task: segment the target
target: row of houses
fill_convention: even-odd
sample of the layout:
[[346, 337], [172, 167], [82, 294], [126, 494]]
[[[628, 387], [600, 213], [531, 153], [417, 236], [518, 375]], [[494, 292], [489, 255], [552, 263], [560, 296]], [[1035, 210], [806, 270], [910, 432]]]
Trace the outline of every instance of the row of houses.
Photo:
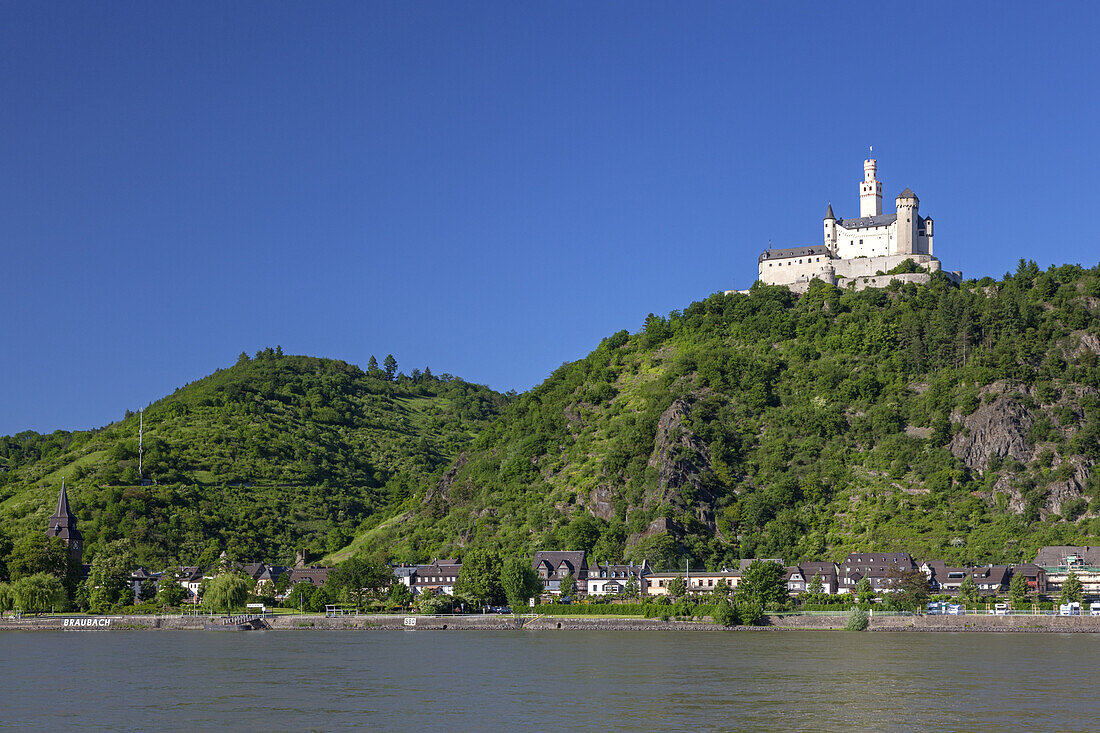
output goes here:
[[[1080, 579], [1084, 596], [1100, 597], [1100, 547], [1052, 546], [1039, 549], [1035, 562], [1009, 565], [953, 566], [942, 560], [917, 561], [907, 552], [850, 553], [842, 562], [805, 561], [790, 565], [780, 558], [760, 558], [784, 566], [786, 588], [792, 596], [809, 591], [818, 582], [823, 594], [838, 595], [853, 593], [864, 578], [876, 593], [888, 592], [892, 576], [898, 571], [920, 571], [927, 579], [931, 592], [954, 594], [969, 577], [983, 595], [1005, 594], [1014, 575], [1023, 575], [1032, 593], [1057, 594], [1071, 571]], [[693, 570], [656, 572], [646, 560], [639, 564], [594, 561], [590, 564], [584, 551], [537, 551], [531, 560], [547, 595], [561, 595], [561, 583], [568, 575], [575, 580], [575, 595], [588, 597], [613, 596], [633, 591], [642, 596], [667, 595], [673, 581], [682, 578], [689, 593], [706, 593], [722, 587], [736, 589], [752, 559], [740, 560], [737, 567], [708, 571]], [[276, 586], [289, 589], [303, 582], [320, 588], [326, 581], [331, 567], [305, 567], [301, 555], [295, 568], [261, 563], [230, 563], [224, 558], [213, 567], [186, 566], [153, 573], [139, 567], [131, 576], [136, 597], [143, 583], [157, 583], [167, 573], [171, 573], [188, 593], [188, 601], [197, 602], [203, 582], [228, 569], [246, 573], [258, 586], [269, 582], [272, 593]], [[426, 564], [393, 566], [395, 581], [405, 585], [415, 594], [429, 592], [452, 595], [462, 567], [458, 559], [435, 559]]]
[[[831, 595], [853, 593], [861, 580], [866, 579], [876, 593], [888, 591], [891, 577], [898, 571], [920, 571], [927, 579], [932, 593], [956, 594], [968, 577], [982, 594], [991, 595], [1006, 593], [1014, 575], [1023, 575], [1032, 593], [1047, 594], [1059, 592], [1069, 573], [1073, 572], [1081, 582], [1084, 595], [1100, 597], [1100, 547], [1052, 546], [1040, 548], [1034, 562], [1006, 565], [953, 566], [942, 560], [917, 561], [907, 552], [882, 552], [850, 553], [842, 562], [804, 561], [790, 566], [780, 558], [760, 558], [784, 566], [787, 590], [792, 596], [808, 591], [817, 579], [823, 593]], [[533, 562], [548, 594], [560, 594], [560, 581], [569, 573], [577, 580], [577, 594], [608, 595], [624, 592], [628, 578], [633, 577], [640, 595], [665, 595], [673, 579], [682, 578], [691, 593], [708, 592], [720, 587], [736, 588], [752, 559], [742, 559], [736, 568], [725, 568], [715, 571], [690, 570], [653, 573], [646, 561], [641, 565], [586, 564], [584, 552], [543, 551], [536, 553]]]
[[[157, 585], [165, 576], [174, 577], [187, 593], [185, 603], [197, 603], [200, 599], [202, 584], [222, 573], [230, 571], [240, 572], [251, 578], [258, 593], [269, 593], [281, 600], [290, 589], [303, 583], [320, 588], [326, 581], [331, 567], [304, 566], [304, 556], [299, 554], [298, 563], [292, 567], [269, 565], [263, 562], [239, 563], [228, 561], [224, 554], [217, 564], [209, 566], [183, 566], [173, 567], [154, 573], [141, 566], [132, 572], [130, 578], [135, 598], [140, 598], [143, 585], [150, 583]], [[285, 593], [277, 594], [274, 589], [281, 585]]]

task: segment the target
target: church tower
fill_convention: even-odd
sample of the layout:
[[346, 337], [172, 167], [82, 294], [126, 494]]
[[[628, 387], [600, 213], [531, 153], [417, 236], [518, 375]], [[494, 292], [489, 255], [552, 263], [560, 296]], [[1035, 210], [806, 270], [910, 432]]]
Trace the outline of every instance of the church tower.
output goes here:
[[55, 512], [50, 518], [48, 528], [46, 533], [47, 537], [58, 537], [68, 549], [74, 565], [78, 566], [82, 564], [82, 535], [76, 526], [77, 522], [69, 507], [66, 490], [63, 481]]
[[877, 179], [877, 159], [867, 159], [864, 163], [864, 179], [860, 185], [860, 217], [878, 216], [882, 214], [882, 184]]

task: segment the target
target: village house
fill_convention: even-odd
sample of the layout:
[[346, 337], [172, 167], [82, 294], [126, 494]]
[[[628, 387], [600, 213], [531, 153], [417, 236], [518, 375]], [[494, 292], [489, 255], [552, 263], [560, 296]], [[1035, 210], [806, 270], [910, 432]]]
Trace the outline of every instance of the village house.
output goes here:
[[624, 564], [606, 564], [595, 563], [587, 568], [586, 593], [589, 596], [616, 595], [627, 591], [629, 579], [634, 578], [633, 587], [637, 593], [641, 594], [643, 579], [651, 572], [647, 561], [643, 561], [642, 565]]
[[1006, 565], [989, 565], [969, 568], [968, 572], [973, 579], [979, 591], [986, 595], [994, 595], [1002, 593], [1008, 590], [1012, 574], [1011, 568]]
[[867, 553], [850, 553], [839, 567], [839, 593], [853, 593], [859, 581], [865, 578], [869, 581], [872, 589], [877, 592], [889, 590], [889, 577], [893, 572], [912, 570], [917, 568], [909, 553], [890, 553], [871, 552]]
[[1024, 563], [1012, 566], [1013, 575], [1022, 575], [1026, 580], [1030, 592], [1034, 594], [1045, 594], [1047, 591], [1047, 583], [1046, 572], [1040, 566], [1030, 563]]
[[415, 595], [429, 590], [438, 594], [453, 595], [455, 583], [461, 570], [461, 563], [455, 559], [445, 559], [441, 560], [433, 560], [430, 564], [417, 566], [410, 576], [410, 587]]
[[968, 574], [968, 568], [962, 567], [948, 566], [944, 560], [931, 560], [922, 562], [920, 569], [928, 580], [930, 591], [944, 593], [956, 593]]
[[586, 563], [584, 551], [537, 551], [532, 561], [532, 566], [538, 573], [540, 579], [543, 583], [545, 593], [560, 594], [560, 586], [561, 580], [570, 573], [576, 582], [576, 590], [579, 595], [587, 591], [588, 568]]
[[821, 593], [832, 595], [839, 592], [838, 573], [836, 564], [830, 562], [804, 561], [797, 565], [786, 568], [787, 574], [786, 578], [788, 593], [794, 595], [804, 592], [809, 592], [815, 577], [821, 579]]
[[288, 575], [288, 580], [285, 586], [288, 590], [301, 583], [307, 583], [315, 587], [322, 587], [327, 580], [328, 575], [332, 569], [328, 567], [319, 567], [299, 568], [295, 567], [287, 571]]
[[687, 593], [703, 593], [710, 592], [724, 584], [732, 590], [739, 584], [742, 572], [735, 570], [723, 569], [719, 571], [706, 571], [698, 570], [655, 573], [648, 574], [643, 585], [643, 594], [650, 596], [660, 596], [668, 594], [668, 585], [675, 578], [684, 578]]

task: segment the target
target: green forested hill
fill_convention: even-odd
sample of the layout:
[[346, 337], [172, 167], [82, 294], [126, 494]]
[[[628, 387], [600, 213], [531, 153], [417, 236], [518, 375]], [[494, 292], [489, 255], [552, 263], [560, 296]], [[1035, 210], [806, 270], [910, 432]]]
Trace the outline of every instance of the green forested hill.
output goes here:
[[145, 409], [143, 469], [144, 486], [138, 474], [138, 416], [130, 413], [122, 421], [97, 430], [40, 435], [28, 432], [0, 439], [0, 526], [10, 541], [29, 533], [44, 533], [63, 476], [91, 555], [99, 543], [126, 536], [134, 542], [141, 563], [211, 561], [223, 549], [237, 559], [291, 560], [296, 547], [308, 547], [316, 554], [339, 548], [361, 527], [402, 502], [422, 480], [453, 460], [507, 403], [505, 396], [458, 379], [414, 370], [411, 376], [389, 374], [375, 367], [367, 373], [342, 361], [293, 356], [269, 349], [251, 358], [243, 354], [236, 365], [182, 388]]
[[758, 284], [749, 295], [716, 295], [665, 318], [650, 315], [640, 333], [620, 332], [606, 339], [586, 359], [562, 366], [549, 379], [511, 404], [441, 478], [433, 477], [389, 520], [359, 535], [350, 550], [382, 548], [399, 559], [456, 553], [476, 543], [518, 548], [588, 549], [600, 560], [626, 556], [672, 566], [685, 560], [716, 567], [739, 557], [838, 558], [856, 549], [894, 549], [958, 561], [985, 562], [1030, 560], [1037, 545], [1067, 542], [1100, 545], [1100, 400], [1100, 268], [1060, 267], [1044, 271], [1024, 261], [1014, 275], [953, 286], [944, 279], [853, 293], [817, 282], [805, 297]]

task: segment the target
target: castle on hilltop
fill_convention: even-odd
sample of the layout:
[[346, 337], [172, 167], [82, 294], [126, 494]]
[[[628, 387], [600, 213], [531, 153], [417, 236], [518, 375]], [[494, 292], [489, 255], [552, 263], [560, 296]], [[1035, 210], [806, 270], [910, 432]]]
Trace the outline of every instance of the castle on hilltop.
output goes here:
[[[870, 287], [882, 287], [893, 281], [924, 283], [929, 281], [933, 272], [941, 271], [941, 263], [933, 254], [933, 218], [919, 215], [919, 198], [908, 187], [896, 197], [896, 213], [882, 214], [882, 183], [877, 180], [877, 160], [864, 160], [864, 177], [860, 184], [860, 217], [848, 219], [836, 219], [830, 202], [825, 215], [823, 243], [819, 245], [767, 250], [758, 257], [758, 279], [765, 284], [786, 286], [797, 292], [805, 292], [813, 279], [858, 290]], [[961, 272], [946, 273], [954, 281], [961, 282]]]

